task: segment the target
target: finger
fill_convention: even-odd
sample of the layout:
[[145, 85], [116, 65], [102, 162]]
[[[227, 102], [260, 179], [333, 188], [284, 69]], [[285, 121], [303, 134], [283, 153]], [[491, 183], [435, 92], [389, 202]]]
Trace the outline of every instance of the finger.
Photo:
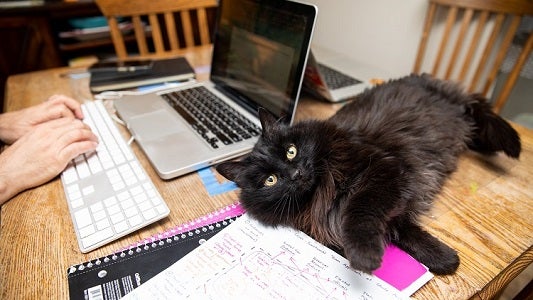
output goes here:
[[61, 129], [57, 130], [57, 134], [56, 134], [59, 145], [67, 145], [75, 142], [84, 141], [90, 141], [98, 143], [98, 138], [89, 128], [76, 126], [78, 124], [74, 124], [74, 126], [68, 127]]
[[68, 97], [64, 95], [54, 95], [49, 98], [49, 101], [56, 103], [64, 104], [64, 105], [75, 117], [79, 119], [83, 119], [83, 113], [81, 109], [81, 104], [76, 100], [72, 98]]
[[93, 141], [87, 140], [85, 141], [81, 141], [72, 143], [63, 148], [59, 154], [59, 156], [65, 164], [67, 163], [81, 154], [93, 151], [97, 148], [98, 145], [99, 144]]
[[82, 129], [91, 130], [91, 128], [85, 123], [80, 120], [72, 118], [58, 118], [60, 119], [55, 119], [42, 124], [41, 126], [46, 129], [48, 128], [55, 131], [59, 130], [58, 136], [64, 134], [69, 131], [75, 129]]
[[51, 103], [49, 109], [48, 107], [48, 112], [52, 119], [57, 118], [57, 119], [62, 118], [78, 119], [78, 118], [73, 111], [62, 103]]

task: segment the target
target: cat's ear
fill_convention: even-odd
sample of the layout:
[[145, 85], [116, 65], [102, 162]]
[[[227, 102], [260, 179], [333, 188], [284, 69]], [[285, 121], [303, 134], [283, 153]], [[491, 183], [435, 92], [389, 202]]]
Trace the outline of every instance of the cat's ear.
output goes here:
[[230, 161], [231, 162], [226, 162], [219, 164], [216, 166], [216, 170], [223, 176], [227, 179], [233, 181], [237, 183], [239, 175], [240, 174], [241, 174], [244, 167], [244, 165], [242, 162], [238, 162]]
[[272, 130], [274, 126], [276, 126], [277, 122], [276, 118], [270, 112], [265, 109], [261, 107], [258, 109], [259, 117], [261, 123], [263, 136], [265, 136]]

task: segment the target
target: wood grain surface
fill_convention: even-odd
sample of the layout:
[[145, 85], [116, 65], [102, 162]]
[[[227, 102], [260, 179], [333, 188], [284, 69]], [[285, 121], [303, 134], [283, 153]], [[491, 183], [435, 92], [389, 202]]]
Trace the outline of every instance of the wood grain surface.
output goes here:
[[[413, 295], [414, 299], [491, 299], [533, 260], [533, 190], [530, 183], [533, 176], [533, 131], [519, 126], [515, 126], [521, 135], [523, 148], [520, 160], [513, 160], [499, 154], [489, 158], [470, 152], [462, 156], [457, 170], [446, 183], [430, 214], [423, 219], [424, 227], [459, 252], [461, 263], [456, 274], [449, 276], [437, 276]], [[80, 253], [62, 187], [59, 177], [41, 186], [22, 193], [2, 206], [0, 213], [0, 299], [68, 299], [67, 267], [106, 255], [140, 240], [161, 232], [235, 202], [238, 198], [237, 191], [215, 196], [209, 196], [196, 172], [167, 182], [161, 180], [152, 169], [142, 151], [133, 143], [133, 150], [171, 209], [169, 217], [87, 254]], [[87, 78], [73, 79], [67, 75], [77, 70], [61, 68], [12, 76], [8, 79], [5, 110], [10, 111], [36, 104], [54, 93], [60, 93], [81, 99], [90, 97]], [[325, 118], [334, 113], [342, 104], [331, 104], [305, 98], [298, 105], [297, 120], [309, 118]], [[211, 48], [188, 54], [188, 59], [197, 70], [201, 79], [207, 78]]]

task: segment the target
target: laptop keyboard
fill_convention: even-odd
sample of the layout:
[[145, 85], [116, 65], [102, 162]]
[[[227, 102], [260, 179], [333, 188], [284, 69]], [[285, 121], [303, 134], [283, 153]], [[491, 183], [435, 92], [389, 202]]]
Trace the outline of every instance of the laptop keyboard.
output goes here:
[[196, 87], [172, 92], [161, 95], [189, 124], [211, 147], [215, 149], [257, 136], [261, 133], [260, 128], [251, 122], [238, 112], [232, 108], [203, 86]]
[[337, 89], [356, 84], [361, 83], [361, 81], [349, 76], [329, 67], [322, 64], [318, 64], [318, 67], [321, 74], [326, 82], [327, 86], [331, 89]]
[[85, 253], [130, 233], [167, 216], [170, 211], [161, 196], [114, 124], [102, 102], [98, 100], [93, 102], [88, 102], [82, 105], [85, 118], [84, 122], [90, 126], [93, 131], [99, 138], [100, 143], [94, 153], [80, 155], [71, 162], [63, 172], [61, 177], [71, 216], [81, 251]]

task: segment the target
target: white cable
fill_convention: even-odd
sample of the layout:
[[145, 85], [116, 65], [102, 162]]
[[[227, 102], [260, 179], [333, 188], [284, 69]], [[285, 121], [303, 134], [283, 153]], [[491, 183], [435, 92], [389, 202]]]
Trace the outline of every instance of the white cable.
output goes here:
[[186, 84], [190, 84], [196, 82], [196, 80], [192, 79], [187, 81], [181, 82], [167, 82], [159, 86], [151, 88], [147, 88], [146, 90], [138, 91], [105, 91], [98, 94], [94, 95], [94, 98], [100, 100], [115, 100], [127, 95], [142, 95], [172, 88], [175, 88]]
[[126, 123], [115, 114], [112, 114], [111, 117], [113, 120], [123, 126], [126, 126]]

